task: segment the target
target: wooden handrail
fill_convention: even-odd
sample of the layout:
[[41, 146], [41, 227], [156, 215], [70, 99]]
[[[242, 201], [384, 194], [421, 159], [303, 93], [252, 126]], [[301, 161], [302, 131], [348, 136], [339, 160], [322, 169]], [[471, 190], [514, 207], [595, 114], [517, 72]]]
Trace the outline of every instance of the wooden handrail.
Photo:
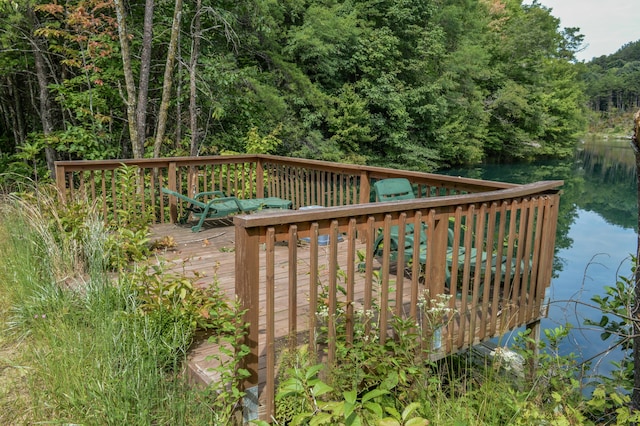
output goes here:
[[55, 164], [59, 171], [67, 172], [97, 170], [111, 170], [116, 169], [123, 165], [135, 165], [145, 168], [167, 168], [171, 162], [183, 166], [196, 166], [201, 165], [252, 162], [268, 162], [281, 165], [290, 165], [332, 172], [338, 171], [345, 172], [360, 176], [366, 176], [370, 179], [383, 179], [393, 177], [405, 177], [417, 183], [424, 182], [440, 182], [452, 188], [460, 190], [486, 191], [493, 189], [504, 189], [513, 187], [518, 185], [509, 183], [450, 176], [414, 171], [406, 171], [372, 166], [345, 164], [337, 164], [333, 162], [258, 154], [246, 154], [242, 155], [185, 157], [138, 159], [57, 161]]
[[486, 192], [418, 199], [379, 203], [373, 203], [331, 207], [323, 209], [315, 209], [291, 211], [283, 211], [276, 216], [255, 214], [234, 216], [234, 224], [244, 228], [291, 224], [291, 223], [341, 219], [361, 215], [371, 215], [411, 210], [435, 208], [445, 206], [478, 203], [485, 203], [512, 198], [524, 197], [556, 190], [563, 185], [564, 181], [558, 180], [554, 181], [543, 181], [517, 186], [513, 186], [506, 189]]

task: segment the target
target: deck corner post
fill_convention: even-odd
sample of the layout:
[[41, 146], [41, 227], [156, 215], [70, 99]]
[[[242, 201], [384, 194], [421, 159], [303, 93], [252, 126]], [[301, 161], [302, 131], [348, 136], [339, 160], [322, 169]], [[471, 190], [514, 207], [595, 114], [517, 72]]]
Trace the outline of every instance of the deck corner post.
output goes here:
[[529, 345], [528, 343], [528, 348], [531, 352], [531, 356], [527, 364], [527, 370], [526, 372], [527, 378], [531, 383], [535, 378], [537, 370], [537, 366], [539, 355], [539, 345], [540, 339], [541, 323], [540, 319], [534, 321], [527, 324], [525, 329], [530, 330], [529, 337], [531, 339]]
[[438, 294], [444, 293], [445, 288], [446, 276], [448, 225], [448, 216], [444, 215], [437, 215], [434, 222], [432, 239], [433, 244], [429, 246], [434, 248], [431, 250], [427, 250], [427, 268], [428, 266], [427, 276], [430, 277], [428, 285], [430, 292], [430, 297], [433, 298]]
[[371, 184], [369, 174], [369, 172], [363, 169], [360, 174], [360, 185], [359, 187], [360, 191], [359, 196], [359, 204], [366, 204], [370, 202], [370, 196]]
[[60, 199], [64, 204], [66, 201], [66, 174], [65, 167], [57, 162], [55, 164], [55, 179]]
[[259, 156], [256, 160], [256, 191], [257, 197], [265, 197], [264, 176], [264, 166], [263, 159]]
[[[172, 161], [173, 162], [169, 162], [168, 169], [167, 181], [168, 189], [172, 191], [177, 191], [176, 182], [176, 171], [177, 169], [176, 162]], [[176, 223], [178, 214], [177, 205], [177, 201], [176, 197], [170, 196], [169, 199], [169, 207], [170, 217], [171, 223]]]
[[[259, 332], [259, 314], [260, 310], [259, 293], [259, 228], [246, 228], [235, 221], [235, 230], [236, 248], [235, 252], [236, 272], [235, 290], [243, 315], [243, 323], [248, 327], [245, 334], [240, 342], [249, 348], [249, 353], [240, 361], [240, 368], [249, 371], [249, 376], [240, 383], [240, 389], [245, 391], [246, 395], [243, 401], [243, 410], [246, 421], [257, 418], [259, 376], [258, 375], [259, 348], [258, 344]], [[255, 415], [255, 418], [247, 418]]]

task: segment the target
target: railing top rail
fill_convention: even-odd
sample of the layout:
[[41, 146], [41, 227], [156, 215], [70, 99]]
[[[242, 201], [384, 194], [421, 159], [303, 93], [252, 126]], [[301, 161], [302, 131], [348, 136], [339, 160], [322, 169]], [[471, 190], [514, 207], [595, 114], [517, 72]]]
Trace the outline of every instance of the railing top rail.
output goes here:
[[502, 182], [459, 177], [424, 172], [403, 170], [372, 166], [336, 163], [319, 160], [315, 160], [267, 155], [257, 155], [261, 158], [270, 162], [286, 165], [296, 164], [302, 167], [307, 166], [312, 166], [316, 169], [330, 171], [334, 171], [338, 168], [345, 171], [350, 171], [355, 174], [367, 173], [370, 178], [381, 179], [397, 177], [405, 177], [417, 183], [428, 183], [441, 182], [450, 188], [460, 189], [485, 190], [490, 190], [508, 188], [518, 186], [517, 184]]
[[134, 159], [96, 160], [86, 160], [56, 161], [54, 165], [63, 167], [69, 171], [115, 169], [123, 165], [136, 165], [147, 168], [154, 168], [167, 167], [171, 163], [179, 163], [183, 165], [199, 165], [217, 163], [223, 164], [228, 163], [237, 163], [255, 161], [260, 157], [256, 155], [248, 154], [246, 155], [200, 156], [196, 157], [166, 157], [156, 158]]
[[345, 206], [329, 207], [322, 209], [315, 209], [292, 211], [270, 211], [266, 214], [234, 215], [234, 225], [246, 228], [252, 228], [268, 226], [283, 225], [294, 223], [327, 220], [336, 220], [358, 216], [362, 216], [431, 208], [498, 201], [546, 193], [557, 193], [565, 181], [559, 180], [553, 181], [541, 181], [499, 190], [485, 192], [427, 198], [379, 203], [359, 204]]
[[205, 156], [193, 157], [171, 157], [143, 159], [57, 161], [55, 165], [69, 171], [112, 170], [124, 165], [135, 165], [145, 168], [161, 168], [168, 167], [170, 163], [185, 166], [194, 166], [208, 164], [243, 163], [261, 160], [275, 164], [304, 167], [333, 172], [339, 171], [346, 174], [350, 172], [356, 175], [367, 174], [369, 178], [380, 179], [395, 177], [405, 177], [417, 183], [445, 186], [452, 189], [478, 191], [489, 191], [516, 187], [516, 184], [459, 177], [414, 171], [407, 171], [381, 167], [347, 164], [337, 164], [332, 162], [261, 154], [246, 154], [242, 155]]

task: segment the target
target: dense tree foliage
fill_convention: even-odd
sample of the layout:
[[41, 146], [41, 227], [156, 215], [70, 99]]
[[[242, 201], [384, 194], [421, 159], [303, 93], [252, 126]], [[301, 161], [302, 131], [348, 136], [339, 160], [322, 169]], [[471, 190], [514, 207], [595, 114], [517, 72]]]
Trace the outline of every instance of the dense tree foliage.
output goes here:
[[640, 105], [640, 40], [623, 45], [618, 51], [611, 55], [598, 57], [586, 64], [586, 70], [584, 75], [586, 90], [589, 100], [589, 105], [592, 110], [602, 112], [635, 112]]
[[432, 170], [442, 166], [472, 163], [485, 159], [504, 160], [566, 154], [583, 123], [583, 92], [573, 54], [583, 41], [576, 28], [562, 29], [550, 10], [536, 3], [524, 5], [521, 0], [220, 0], [133, 2], [125, 0], [1, 0], [0, 63], [0, 165], [18, 167], [17, 159], [43, 161], [45, 149], [51, 158], [85, 159], [184, 154], [213, 154], [228, 151], [242, 152], [249, 134], [274, 135], [280, 140], [276, 153], [330, 160]]

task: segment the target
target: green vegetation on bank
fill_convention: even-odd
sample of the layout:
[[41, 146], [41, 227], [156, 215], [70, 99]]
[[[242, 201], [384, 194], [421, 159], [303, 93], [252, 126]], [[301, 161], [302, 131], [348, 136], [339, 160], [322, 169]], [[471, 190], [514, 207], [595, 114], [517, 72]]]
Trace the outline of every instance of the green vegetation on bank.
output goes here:
[[589, 106], [592, 111], [614, 115], [618, 113], [634, 113], [640, 106], [638, 98], [640, 94], [640, 40], [626, 44], [613, 54], [596, 58], [586, 64], [586, 68], [583, 77], [586, 93], [589, 99]]
[[585, 65], [582, 75], [589, 108], [589, 132], [607, 135], [609, 137], [630, 138], [633, 130], [633, 116], [640, 106], [640, 40], [626, 44], [613, 54], [596, 58]]

